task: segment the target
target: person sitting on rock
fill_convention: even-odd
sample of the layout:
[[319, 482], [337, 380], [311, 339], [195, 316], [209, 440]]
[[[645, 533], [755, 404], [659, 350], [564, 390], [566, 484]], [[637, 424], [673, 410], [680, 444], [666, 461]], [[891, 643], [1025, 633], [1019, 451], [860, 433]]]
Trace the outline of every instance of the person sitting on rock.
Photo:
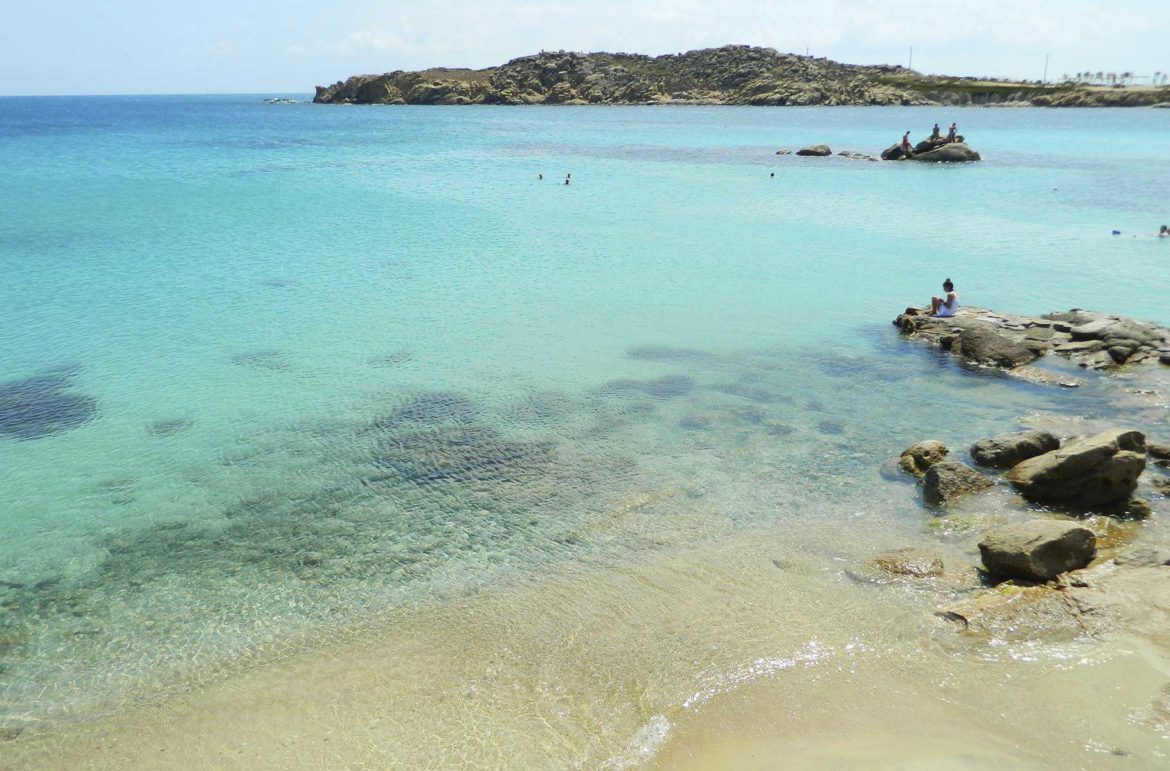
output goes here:
[[940, 139], [940, 129], [939, 125], [935, 122], [930, 138], [932, 140], [936, 140]]
[[952, 143], [956, 142], [957, 134], [957, 124], [953, 121], [948, 131], [947, 140], [948, 142]]
[[909, 137], [910, 137], [910, 130], [904, 133], [901, 145], [903, 152], [908, 153], [910, 152], [912, 148]]
[[938, 317], [953, 317], [959, 306], [959, 296], [954, 290], [954, 285], [949, 277], [943, 282], [944, 297], [934, 296], [931, 299], [931, 315]]

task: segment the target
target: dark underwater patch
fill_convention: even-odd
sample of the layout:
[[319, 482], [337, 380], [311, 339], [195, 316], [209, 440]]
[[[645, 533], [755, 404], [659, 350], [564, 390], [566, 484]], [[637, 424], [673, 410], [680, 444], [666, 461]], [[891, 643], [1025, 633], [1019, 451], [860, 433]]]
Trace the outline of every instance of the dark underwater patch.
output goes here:
[[784, 395], [766, 388], [738, 383], [730, 383], [715, 386], [714, 390], [761, 404], [770, 404], [788, 400]]
[[626, 351], [626, 357], [637, 360], [663, 363], [694, 362], [706, 361], [712, 358], [711, 354], [703, 350], [683, 347], [651, 346], [637, 346]]
[[685, 395], [693, 390], [696, 382], [689, 376], [680, 374], [672, 374], [648, 380], [626, 379], [612, 380], [601, 387], [600, 392], [609, 395], [629, 395], [642, 394], [650, 396], [656, 399], [670, 399]]
[[389, 471], [402, 480], [418, 484], [430, 484], [440, 482], [505, 482], [531, 479], [543, 473], [552, 461], [552, 442], [519, 441], [507, 439], [494, 429], [484, 426], [465, 426], [413, 432], [385, 437], [375, 452], [374, 465]]
[[195, 424], [192, 420], [185, 418], [174, 418], [152, 421], [147, 427], [147, 433], [152, 436], [157, 437], [168, 437], [187, 430]]
[[264, 349], [260, 350], [244, 352], [236, 355], [231, 358], [232, 363], [239, 365], [257, 369], [274, 370], [283, 370], [288, 368], [285, 352], [274, 349]]
[[31, 440], [63, 433], [83, 425], [96, 417], [97, 405], [93, 398], [72, 388], [72, 381], [79, 368], [73, 364], [47, 370], [33, 377], [0, 383], [0, 435], [19, 440]]
[[402, 426], [422, 426], [465, 425], [475, 422], [480, 416], [480, 408], [470, 399], [458, 393], [449, 391], [436, 391], [422, 394], [411, 399], [387, 415], [374, 420], [374, 428], [391, 429]]

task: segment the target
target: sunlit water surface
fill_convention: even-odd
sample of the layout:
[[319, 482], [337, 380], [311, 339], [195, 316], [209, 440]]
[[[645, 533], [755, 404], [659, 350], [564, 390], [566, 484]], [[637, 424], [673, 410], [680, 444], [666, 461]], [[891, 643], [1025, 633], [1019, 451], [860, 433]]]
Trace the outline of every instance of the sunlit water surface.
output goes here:
[[[1167, 434], [1164, 411], [1120, 409], [1115, 386], [1089, 378], [1077, 391], [1045, 389], [968, 371], [898, 338], [888, 321], [952, 276], [965, 302], [1025, 313], [1090, 306], [1169, 324], [1170, 243], [1150, 236], [1169, 217], [1170, 111], [652, 108], [357, 108], [263, 104], [255, 97], [0, 99], [0, 412], [0, 690], [0, 729], [13, 738], [215, 684], [288, 654], [325, 655], [376, 634], [398, 644], [395, 688], [426, 682], [464, 706], [414, 704], [435, 723], [412, 735], [408, 719], [367, 757], [406, 762], [581, 765], [650, 763], [675, 729], [709, 702], [828, 662], [911, 672], [900, 683], [920, 690], [1051, 676], [1071, 657], [1090, 670], [1127, 653], [1099, 646], [1019, 655], [958, 646], [931, 613], [940, 597], [855, 586], [844, 573], [881, 548], [925, 544], [967, 571], [975, 564], [970, 538], [939, 536], [910, 487], [881, 477], [881, 463], [912, 441], [932, 435], [957, 448], [1039, 417], [1074, 430], [1084, 416]], [[907, 130], [955, 120], [986, 162], [953, 168], [774, 155], [813, 142], [875, 154]], [[822, 704], [844, 703], [845, 684], [827, 681]], [[1117, 732], [1153, 737], [1133, 720], [1118, 720]], [[1168, 541], [1157, 518], [1140, 537]], [[1068, 750], [1095, 759], [1097, 744]], [[1006, 492], [989, 504], [1012, 511]]]

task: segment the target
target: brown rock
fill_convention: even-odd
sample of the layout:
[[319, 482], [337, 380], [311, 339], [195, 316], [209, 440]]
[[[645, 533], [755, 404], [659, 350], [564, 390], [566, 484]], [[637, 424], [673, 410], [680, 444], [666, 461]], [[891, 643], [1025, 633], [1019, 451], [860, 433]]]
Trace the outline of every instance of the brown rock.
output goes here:
[[898, 465], [900, 469], [917, 477], [923, 476], [929, 467], [945, 459], [949, 452], [948, 448], [937, 440], [926, 440], [913, 444], [899, 455]]
[[1030, 522], [1004, 526], [988, 532], [979, 544], [983, 564], [991, 575], [1003, 578], [1021, 578], [1029, 580], [1048, 581], [1062, 573], [1084, 567], [1091, 562], [1096, 553], [1096, 537], [1092, 531], [1078, 523], [1052, 520], [1038, 520]]
[[957, 499], [993, 487], [994, 482], [976, 470], [962, 463], [955, 461], [942, 461], [929, 467], [923, 478], [923, 496], [926, 503], [935, 506], [947, 505]]
[[1013, 467], [1005, 476], [1024, 496], [1034, 501], [1060, 503], [1082, 507], [1089, 507], [1112, 504], [1130, 499], [1146, 463], [1144, 435], [1137, 431], [1110, 431], [1069, 442], [1062, 448], [1028, 459]]

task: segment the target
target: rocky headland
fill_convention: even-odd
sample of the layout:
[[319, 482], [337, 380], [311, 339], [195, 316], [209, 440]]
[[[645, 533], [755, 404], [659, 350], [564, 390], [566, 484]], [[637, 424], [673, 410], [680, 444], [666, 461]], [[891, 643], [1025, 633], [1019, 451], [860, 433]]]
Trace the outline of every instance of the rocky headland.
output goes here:
[[512, 105], [535, 104], [579, 104], [834, 105], [1027, 105], [1052, 107], [1149, 106], [1170, 101], [1170, 88], [1106, 88], [1069, 84], [1046, 84], [926, 75], [895, 65], [854, 65], [751, 46], [733, 45], [654, 57], [621, 53], [544, 52], [511, 60], [503, 65], [478, 70], [441, 68], [353, 76], [328, 86], [317, 86], [314, 102], [333, 104]]

